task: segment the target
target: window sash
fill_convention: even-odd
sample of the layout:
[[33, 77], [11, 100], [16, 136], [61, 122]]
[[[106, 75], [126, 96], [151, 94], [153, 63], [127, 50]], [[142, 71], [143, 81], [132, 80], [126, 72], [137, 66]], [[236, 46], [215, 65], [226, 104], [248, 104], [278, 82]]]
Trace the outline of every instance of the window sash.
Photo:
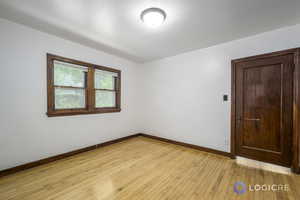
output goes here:
[[[98, 89], [100, 90], [95, 90], [95, 108], [99, 109], [104, 108], [115, 108], [117, 103], [117, 99], [116, 96], [117, 98], [116, 91], [114, 90], [104, 90]], [[97, 106], [97, 92], [101, 92], [100, 93], [102, 92], [102, 95], [106, 93], [107, 94], [112, 94], [113, 96], [113, 102], [111, 102], [113, 106]], [[106, 104], [103, 102], [102, 102], [102, 103]], [[106, 103], [107, 105], [107, 102]]]
[[[54, 84], [58, 86], [63, 86], [82, 87], [86, 87], [87, 81], [86, 83], [87, 79], [88, 67], [73, 64], [65, 62], [58, 61], [54, 60], [53, 64], [54, 76]], [[69, 74], [65, 71], [63, 71], [62, 69], [64, 68], [66, 70], [70, 70], [68, 71], [74, 74]], [[60, 71], [61, 70], [61, 74], [59, 74], [59, 69]], [[63, 81], [62, 81], [59, 79], [63, 79]]]
[[[121, 96], [121, 80], [121, 71], [111, 68], [96, 65], [74, 60], [53, 55], [47, 53], [48, 66], [47, 64], [48, 88], [48, 111], [47, 113], [49, 117], [56, 116], [84, 114], [107, 113], [112, 112], [120, 112], [121, 110], [120, 100]], [[63, 85], [54, 85], [54, 63], [58, 63], [67, 66], [73, 67], [77, 67], [84, 70], [85, 74], [86, 72], [84, 87], [80, 87]], [[63, 108], [55, 109], [55, 89], [57, 88], [75, 90], [85, 90], [85, 108]], [[96, 107], [96, 91], [101, 91], [114, 92], [115, 96], [114, 107]], [[95, 88], [95, 74], [100, 72], [106, 75], [110, 75], [114, 77], [114, 88], [111, 89]]]
[[[87, 95], [86, 97], [87, 93], [87, 90], [85, 88], [63, 87], [54, 87], [54, 96], [55, 100], [54, 98], [55, 103], [54, 104], [55, 110], [66, 110], [73, 109], [71, 110], [78, 109], [85, 109], [87, 106]], [[61, 107], [57, 106], [57, 102], [58, 96], [56, 93], [57, 91], [56, 89], [60, 90], [64, 90], [66, 92], [68, 89], [71, 92], [78, 91], [76, 92], [81, 91], [83, 94], [83, 104], [82, 106], [74, 107]]]
[[[117, 86], [117, 82], [116, 81], [118, 78], [118, 74], [113, 72], [104, 71], [104, 70], [95, 69], [94, 78], [94, 88], [96, 89], [111, 90], [115, 90]], [[111, 81], [108, 87], [106, 85], [106, 87], [102, 85], [101, 86], [102, 80], [103, 79], [107, 81]], [[111, 88], [110, 86], [111, 83]]]

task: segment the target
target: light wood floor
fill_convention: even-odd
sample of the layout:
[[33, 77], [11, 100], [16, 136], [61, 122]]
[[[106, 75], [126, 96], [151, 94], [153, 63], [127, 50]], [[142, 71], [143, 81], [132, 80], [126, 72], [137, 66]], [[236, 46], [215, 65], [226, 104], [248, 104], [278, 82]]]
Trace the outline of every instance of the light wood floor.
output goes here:
[[[169, 200], [202, 200], [219, 199], [223, 200], [244, 199], [264, 199], [268, 200], [277, 199], [300, 199], [300, 177], [295, 175], [286, 175], [244, 167], [236, 164], [234, 160], [220, 156], [199, 151], [142, 137], [138, 137], [129, 140], [75, 156], [16, 174], [0, 178], [0, 200], [119, 200], [158, 200], [162, 199]], [[242, 181], [247, 184], [286, 184], [290, 187], [288, 192], [249, 192], [239, 195], [233, 192], [233, 186], [236, 181]]]

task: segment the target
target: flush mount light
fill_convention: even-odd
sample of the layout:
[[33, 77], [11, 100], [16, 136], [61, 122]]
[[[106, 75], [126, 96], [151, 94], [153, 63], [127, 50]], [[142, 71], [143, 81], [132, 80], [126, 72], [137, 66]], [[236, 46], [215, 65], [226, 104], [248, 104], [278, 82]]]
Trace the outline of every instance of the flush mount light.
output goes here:
[[166, 19], [166, 15], [165, 11], [159, 8], [156, 8], [152, 7], [154, 8], [149, 8], [145, 10], [141, 13], [141, 19], [147, 26], [152, 27], [157, 27], [161, 25], [165, 20]]

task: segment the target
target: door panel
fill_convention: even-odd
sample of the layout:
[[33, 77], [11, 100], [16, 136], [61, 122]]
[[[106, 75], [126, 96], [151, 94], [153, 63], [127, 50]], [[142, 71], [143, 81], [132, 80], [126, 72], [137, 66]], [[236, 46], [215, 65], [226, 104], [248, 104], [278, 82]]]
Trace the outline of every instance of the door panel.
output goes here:
[[239, 155], [263, 161], [270, 162], [286, 166], [290, 166], [292, 157], [291, 153], [292, 121], [293, 81], [293, 65], [294, 61], [292, 55], [287, 55], [254, 60], [237, 63], [236, 68], [236, 113], [237, 117], [236, 126], [236, 145], [237, 155]]

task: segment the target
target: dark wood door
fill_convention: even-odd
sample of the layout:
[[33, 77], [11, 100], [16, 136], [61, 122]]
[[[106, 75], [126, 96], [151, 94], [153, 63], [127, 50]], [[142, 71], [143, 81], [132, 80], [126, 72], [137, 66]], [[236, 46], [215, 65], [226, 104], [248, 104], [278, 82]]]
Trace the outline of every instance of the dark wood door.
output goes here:
[[236, 136], [235, 140], [236, 150], [236, 154], [242, 156], [258, 160], [277, 164], [290, 167], [292, 159], [293, 103], [293, 78], [294, 56], [290, 54], [285, 55], [270, 57], [238, 62], [236, 65], [236, 86], [236, 120], [235, 124], [236, 128]]

